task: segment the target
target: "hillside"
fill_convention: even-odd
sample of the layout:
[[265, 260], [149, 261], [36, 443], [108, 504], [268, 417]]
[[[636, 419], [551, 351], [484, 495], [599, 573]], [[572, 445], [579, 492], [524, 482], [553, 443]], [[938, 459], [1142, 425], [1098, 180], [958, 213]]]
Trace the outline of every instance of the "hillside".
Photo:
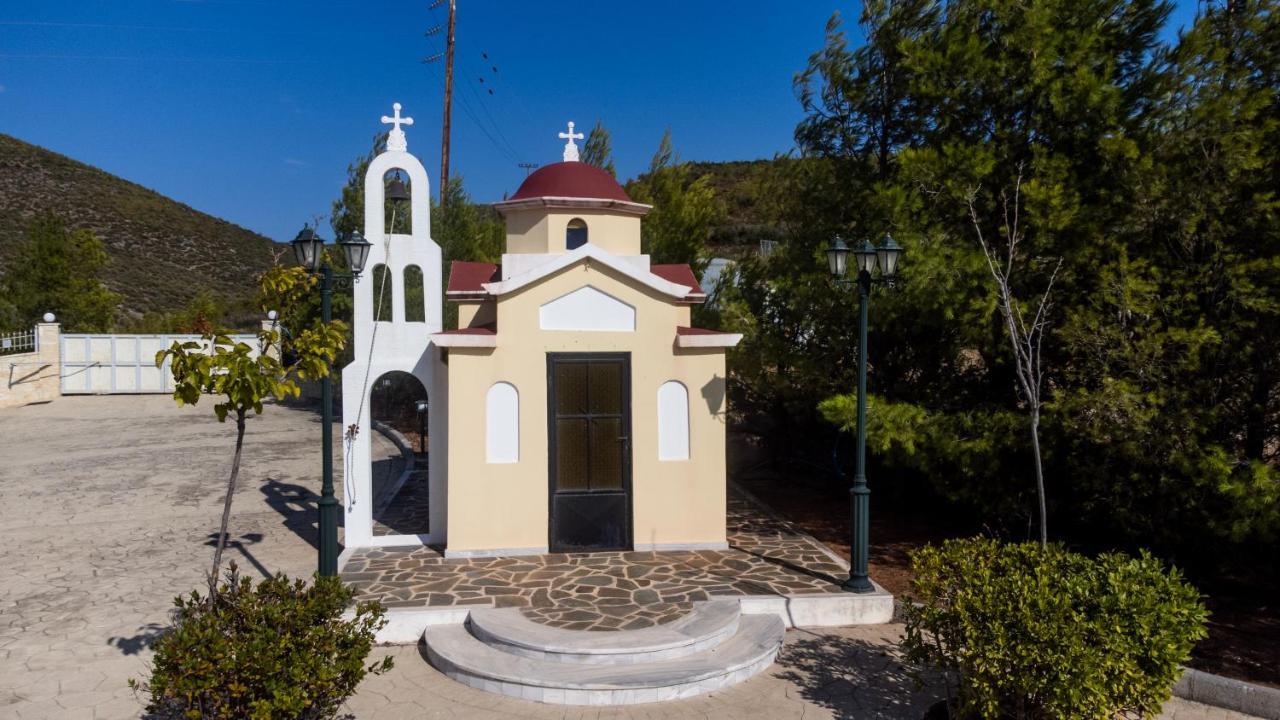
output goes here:
[[[759, 249], [761, 240], [776, 240], [779, 235], [777, 228], [768, 221], [766, 209], [760, 199], [764, 195], [767, 175], [774, 168], [775, 160], [761, 159], [760, 160], [715, 162], [689, 161], [690, 179], [708, 175], [716, 195], [724, 204], [725, 216], [722, 222], [712, 229], [708, 244], [712, 255], [733, 258]], [[643, 173], [638, 177], [629, 181], [627, 185], [645, 177]]]
[[0, 273], [4, 271], [32, 216], [50, 209], [64, 218], [72, 228], [90, 228], [104, 241], [111, 259], [103, 277], [109, 288], [123, 296], [122, 311], [126, 317], [180, 309], [199, 292], [206, 291], [225, 305], [239, 306], [252, 296], [255, 276], [271, 264], [274, 243], [266, 237], [198, 211], [141, 186], [43, 148], [0, 133]]

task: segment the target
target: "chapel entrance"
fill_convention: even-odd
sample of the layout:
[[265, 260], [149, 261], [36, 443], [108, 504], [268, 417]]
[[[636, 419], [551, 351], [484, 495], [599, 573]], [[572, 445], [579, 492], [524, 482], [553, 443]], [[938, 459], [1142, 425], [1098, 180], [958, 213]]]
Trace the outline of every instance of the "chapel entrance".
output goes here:
[[548, 545], [552, 552], [572, 552], [632, 549], [631, 507], [631, 448], [630, 355], [625, 353], [548, 354], [550, 528]]

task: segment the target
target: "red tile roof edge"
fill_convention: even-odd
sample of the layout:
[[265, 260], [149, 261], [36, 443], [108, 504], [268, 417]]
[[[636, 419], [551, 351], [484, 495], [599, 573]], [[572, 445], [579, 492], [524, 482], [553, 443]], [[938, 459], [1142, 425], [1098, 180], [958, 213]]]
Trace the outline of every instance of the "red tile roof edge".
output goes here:
[[650, 272], [669, 282], [690, 287], [691, 289], [685, 297], [692, 298], [701, 298], [705, 296], [691, 267], [687, 264], [659, 264], [650, 266]]
[[483, 283], [493, 282], [501, 279], [500, 266], [492, 263], [461, 261], [452, 261], [446, 293], [484, 293]]

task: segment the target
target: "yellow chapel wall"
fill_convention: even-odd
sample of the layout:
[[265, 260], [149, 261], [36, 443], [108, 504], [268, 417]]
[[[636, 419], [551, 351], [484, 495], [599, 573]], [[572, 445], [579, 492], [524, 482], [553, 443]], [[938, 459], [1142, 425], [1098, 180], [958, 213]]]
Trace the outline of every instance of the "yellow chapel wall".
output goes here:
[[[514, 552], [544, 552], [548, 544], [548, 410], [546, 354], [550, 352], [629, 352], [631, 360], [633, 538], [636, 548], [687, 546], [714, 547], [725, 544], [726, 482], [725, 449], [725, 365], [723, 348], [687, 349], [674, 347], [676, 325], [688, 325], [689, 308], [589, 260], [497, 301], [498, 348], [450, 348], [449, 353], [449, 431], [448, 552], [456, 555]], [[544, 331], [539, 328], [539, 307], [588, 284], [636, 308], [636, 330], [629, 332]], [[519, 396], [519, 461], [507, 464], [486, 463], [486, 393], [496, 381], [514, 384]], [[658, 461], [658, 388], [670, 379], [684, 383], [689, 395], [689, 460]]]
[[588, 227], [588, 241], [615, 255], [637, 255], [641, 253], [640, 217], [607, 210], [585, 209], [561, 210], [538, 207], [520, 210], [509, 210], [506, 214], [507, 236], [506, 252], [514, 254], [561, 254], [566, 252], [565, 237], [568, 223], [575, 218], [583, 220]]

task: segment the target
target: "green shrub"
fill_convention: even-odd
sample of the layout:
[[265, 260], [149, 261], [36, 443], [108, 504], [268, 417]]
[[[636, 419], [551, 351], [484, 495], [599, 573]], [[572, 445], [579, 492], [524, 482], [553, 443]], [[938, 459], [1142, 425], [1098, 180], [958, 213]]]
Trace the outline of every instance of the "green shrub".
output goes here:
[[1144, 551], [1140, 558], [1105, 553], [1094, 560], [1054, 545], [1044, 549], [1035, 543], [1008, 544], [979, 538], [947, 541], [940, 547], [923, 547], [912, 556], [914, 597], [905, 609], [907, 658], [940, 667], [955, 681], [953, 716], [991, 718], [1111, 718], [1122, 714], [1157, 715], [1197, 640], [1205, 636], [1206, 612], [1196, 589], [1185, 582], [1176, 568], [1168, 568]]
[[376, 630], [385, 624], [383, 607], [376, 603], [360, 603], [352, 619], [341, 618], [354, 594], [335, 577], [317, 577], [313, 585], [278, 575], [254, 586], [250, 579], [239, 579], [233, 569], [210, 602], [197, 592], [175, 599], [174, 627], [157, 640], [150, 678], [146, 683], [131, 681], [130, 686], [149, 695], [147, 712], [158, 718], [227, 719], [332, 719], [367, 673], [380, 674], [393, 666], [390, 657], [366, 666]]

